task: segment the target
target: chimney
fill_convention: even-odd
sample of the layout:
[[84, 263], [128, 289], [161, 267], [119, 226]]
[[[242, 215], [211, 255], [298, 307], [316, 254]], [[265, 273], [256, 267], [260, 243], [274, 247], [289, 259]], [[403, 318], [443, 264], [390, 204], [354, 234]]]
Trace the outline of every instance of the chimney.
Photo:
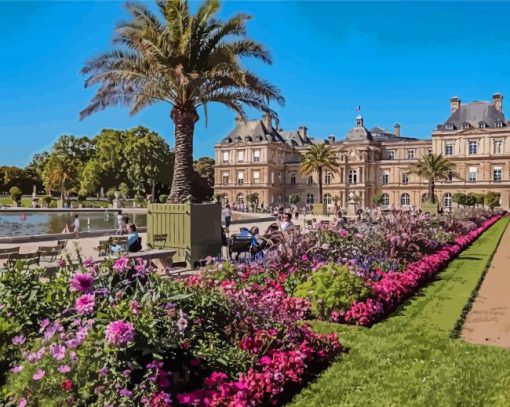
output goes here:
[[307, 138], [307, 127], [305, 126], [300, 126], [298, 129], [298, 133], [301, 137], [306, 138]]
[[400, 126], [401, 128], [400, 124], [396, 123], [394, 126], [394, 133], [396, 137], [400, 137]]
[[328, 141], [330, 145], [334, 144], [335, 142], [335, 136], [333, 135], [329, 135], [328, 137]]
[[272, 127], [272, 120], [270, 115], [267, 112], [263, 114], [262, 120], [264, 125], [268, 131], [271, 131]]
[[455, 96], [450, 99], [451, 112], [452, 114], [457, 110], [459, 109], [461, 105], [461, 100], [457, 97]]
[[496, 93], [492, 96], [493, 104], [493, 105], [496, 109], [497, 110], [502, 113], [502, 105], [503, 97], [500, 93]]

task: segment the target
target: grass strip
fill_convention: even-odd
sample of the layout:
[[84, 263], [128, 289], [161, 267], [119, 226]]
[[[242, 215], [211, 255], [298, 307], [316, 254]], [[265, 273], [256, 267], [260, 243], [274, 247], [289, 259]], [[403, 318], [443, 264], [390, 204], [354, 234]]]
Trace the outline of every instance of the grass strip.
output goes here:
[[509, 220], [502, 218], [454, 260], [439, 274], [438, 279], [399, 307], [396, 312], [386, 320], [369, 329], [328, 323], [317, 321], [313, 325], [320, 332], [338, 332], [342, 342], [350, 350], [296, 397], [291, 406], [458, 406], [468, 407], [482, 406], [501, 407], [510, 405], [510, 349], [468, 344], [448, 337], [477, 285], [505, 230]]

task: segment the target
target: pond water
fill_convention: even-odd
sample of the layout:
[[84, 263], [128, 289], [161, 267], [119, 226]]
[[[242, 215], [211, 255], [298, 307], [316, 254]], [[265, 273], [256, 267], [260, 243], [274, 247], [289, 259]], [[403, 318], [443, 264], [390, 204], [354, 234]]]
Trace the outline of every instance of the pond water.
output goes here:
[[[62, 232], [67, 223], [70, 227], [71, 232], [74, 219], [75, 213], [69, 212], [39, 212], [35, 213], [27, 212], [17, 212], [15, 213], [0, 213], [0, 237], [49, 234], [57, 234]], [[81, 231], [93, 231], [117, 228], [116, 212], [79, 212], [78, 215], [80, 219], [81, 227]], [[147, 223], [147, 218], [146, 214], [125, 213], [126, 216], [139, 227], [145, 227]]]

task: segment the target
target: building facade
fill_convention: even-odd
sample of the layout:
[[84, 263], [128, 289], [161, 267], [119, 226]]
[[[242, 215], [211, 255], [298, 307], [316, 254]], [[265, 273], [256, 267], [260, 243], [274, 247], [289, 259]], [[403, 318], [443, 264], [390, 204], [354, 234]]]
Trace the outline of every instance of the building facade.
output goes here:
[[265, 116], [260, 120], [236, 120], [236, 126], [215, 148], [215, 194], [221, 194], [228, 203], [246, 204], [246, 197], [250, 194], [258, 194], [258, 204], [265, 207], [288, 203], [289, 195], [299, 194], [300, 198], [299, 206], [318, 202], [318, 184], [317, 175], [302, 177], [299, 170], [301, 156], [312, 143], [328, 143], [336, 154], [341, 167], [333, 173], [327, 172], [323, 174], [323, 199], [329, 206], [337, 199], [340, 206], [345, 207], [351, 193], [357, 196], [362, 207], [371, 207], [375, 195], [382, 194], [384, 205], [389, 208], [420, 207], [427, 193], [427, 181], [409, 172], [409, 166], [427, 153], [442, 154], [455, 164], [457, 177], [437, 183], [436, 194], [441, 206], [445, 208], [452, 207], [452, 195], [457, 192], [466, 193], [486, 193], [492, 191], [500, 194], [502, 207], [508, 210], [510, 203], [510, 121], [506, 121], [502, 109], [503, 95], [495, 94], [490, 102], [473, 102], [463, 105], [458, 97], [450, 99], [450, 117], [433, 131], [431, 139], [421, 139], [401, 136], [398, 123], [391, 132], [378, 127], [367, 129], [361, 116], [357, 116], [355, 125], [341, 141], [332, 136], [324, 140], [309, 137], [305, 125], [292, 132], [274, 128], [269, 117]]

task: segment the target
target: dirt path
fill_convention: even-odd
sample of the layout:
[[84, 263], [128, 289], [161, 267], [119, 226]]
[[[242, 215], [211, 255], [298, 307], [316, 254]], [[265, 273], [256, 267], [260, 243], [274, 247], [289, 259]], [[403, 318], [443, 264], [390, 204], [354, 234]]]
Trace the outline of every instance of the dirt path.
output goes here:
[[503, 237], [495, 254], [487, 274], [484, 280], [471, 310], [466, 319], [463, 330], [462, 336], [466, 341], [471, 343], [496, 345], [508, 348], [510, 348], [510, 225], [504, 233]]

